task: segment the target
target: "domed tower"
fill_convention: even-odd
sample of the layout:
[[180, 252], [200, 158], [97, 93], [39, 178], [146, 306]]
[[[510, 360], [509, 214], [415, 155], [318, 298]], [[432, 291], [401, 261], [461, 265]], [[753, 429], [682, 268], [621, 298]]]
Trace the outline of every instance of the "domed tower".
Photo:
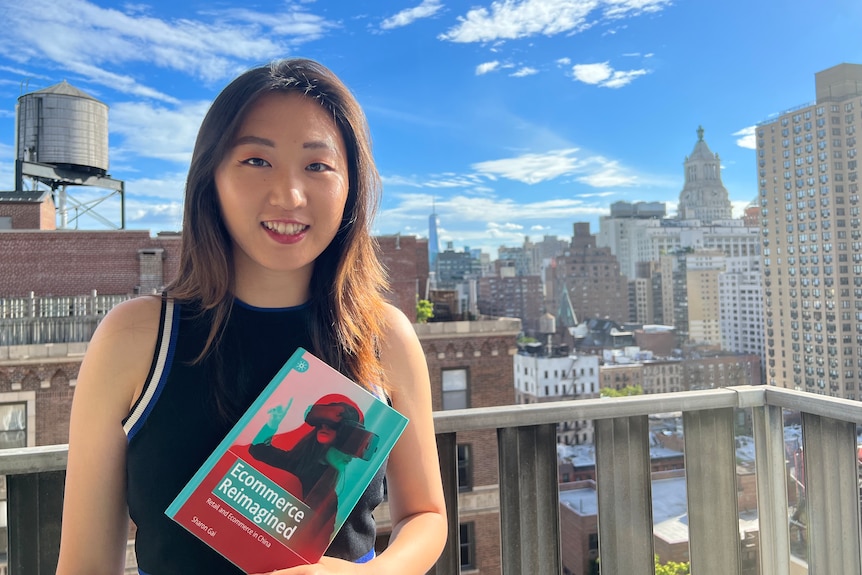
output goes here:
[[691, 155], [686, 158], [684, 163], [685, 179], [684, 187], [679, 196], [678, 219], [686, 220], [697, 219], [705, 225], [717, 220], [732, 219], [732, 208], [728, 193], [721, 180], [721, 170], [719, 154], [713, 154], [704, 139], [704, 129], [700, 126], [697, 131], [698, 140]]
[[[124, 228], [124, 182], [112, 179], [108, 174], [108, 106], [64, 81], [50, 87], [20, 96], [16, 108], [16, 189], [23, 192], [25, 178], [31, 181], [34, 189], [41, 185], [48, 185], [55, 199], [60, 228], [68, 227], [68, 204], [79, 214], [87, 213], [110, 227]], [[86, 202], [79, 202], [67, 195], [68, 186], [90, 186], [108, 190], [108, 196], [120, 195], [120, 224], [117, 225], [93, 211], [94, 207], [108, 198], [104, 197]]]

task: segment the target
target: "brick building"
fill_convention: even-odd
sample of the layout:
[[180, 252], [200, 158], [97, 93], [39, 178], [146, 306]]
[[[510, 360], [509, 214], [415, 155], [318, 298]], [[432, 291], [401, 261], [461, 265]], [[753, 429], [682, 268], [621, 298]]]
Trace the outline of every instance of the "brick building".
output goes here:
[[179, 262], [180, 236], [176, 233], [161, 233], [154, 237], [146, 230], [57, 230], [51, 193], [46, 191], [0, 192], [0, 298], [27, 296], [32, 293], [37, 296], [79, 296], [96, 292], [107, 295], [130, 295], [157, 291], [176, 275]]
[[742, 385], [760, 385], [762, 381], [761, 357], [757, 355], [752, 355], [725, 353], [717, 353], [696, 357], [687, 357], [682, 364], [682, 381], [684, 385], [683, 390], [709, 389]]
[[41, 190], [34, 191], [0, 192], [0, 230], [13, 229], [32, 229], [51, 230], [56, 229], [56, 219], [54, 206], [51, 200], [51, 192]]
[[399, 235], [381, 236], [376, 237], [380, 252], [380, 258], [388, 273], [390, 286], [388, 297], [389, 301], [407, 315], [410, 320], [416, 322], [416, 306], [418, 299], [429, 299], [428, 290], [429, 267], [428, 248], [428, 239], [412, 236], [403, 236]]
[[530, 333], [537, 333], [539, 328], [539, 319], [543, 310], [544, 297], [541, 277], [537, 275], [514, 275], [515, 267], [498, 267], [498, 276], [490, 277], [482, 277], [478, 279], [478, 310], [483, 315], [495, 317], [513, 317], [521, 319], [524, 330]]
[[[0, 411], [4, 416], [4, 422], [13, 421], [4, 430], [7, 434], [11, 431], [21, 431], [16, 440], [4, 441], [3, 447], [19, 447], [67, 443], [68, 439], [69, 410], [78, 372], [87, 343], [72, 343], [24, 346], [0, 346]], [[17, 417], [19, 411], [24, 417]]]
[[[513, 404], [515, 399], [513, 376], [513, 356], [517, 353], [516, 339], [522, 327], [518, 319], [503, 318], [495, 320], [444, 322], [415, 325], [428, 363], [434, 410], [487, 407]], [[459, 512], [462, 570], [486, 575], [501, 574], [501, 562], [497, 440], [494, 429], [457, 433], [457, 444], [459, 471]]]
[[23, 297], [33, 292], [37, 295], [72, 296], [88, 294], [95, 290], [100, 294], [123, 295], [152, 292], [159, 289], [175, 276], [179, 261], [180, 238], [175, 234], [161, 234], [153, 239], [147, 231], [129, 230], [106, 231], [40, 230], [2, 230], [0, 234], [0, 297]]
[[618, 322], [625, 322], [629, 320], [629, 293], [627, 279], [621, 274], [619, 262], [610, 249], [597, 247], [595, 236], [590, 234], [589, 222], [574, 223], [574, 234], [569, 248], [565, 254], [555, 259], [553, 290], [555, 300], [567, 289], [577, 317], [582, 321], [588, 318], [605, 318]]

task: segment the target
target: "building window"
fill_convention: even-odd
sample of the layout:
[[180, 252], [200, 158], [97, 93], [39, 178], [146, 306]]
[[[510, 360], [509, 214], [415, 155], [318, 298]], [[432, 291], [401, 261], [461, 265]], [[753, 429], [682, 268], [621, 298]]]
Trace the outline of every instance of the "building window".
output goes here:
[[442, 404], [443, 410], [464, 409], [469, 407], [468, 394], [468, 378], [466, 369], [448, 369], [442, 371]]
[[457, 447], [457, 475], [459, 491], [468, 491], [472, 489], [472, 469], [471, 444], [459, 444]]
[[27, 424], [26, 403], [22, 402], [20, 403], [12, 403], [0, 404], [0, 449], [27, 447]]
[[470, 522], [468, 523], [463, 523], [459, 525], [460, 559], [460, 566], [462, 570], [476, 569], [476, 559], [474, 523]]

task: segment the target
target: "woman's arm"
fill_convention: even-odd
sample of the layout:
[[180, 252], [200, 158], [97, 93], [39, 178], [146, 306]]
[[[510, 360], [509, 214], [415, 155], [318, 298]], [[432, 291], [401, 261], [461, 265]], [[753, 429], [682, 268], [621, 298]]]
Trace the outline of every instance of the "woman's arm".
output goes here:
[[390, 387], [394, 407], [411, 421], [391, 452], [387, 468], [388, 500], [393, 529], [388, 548], [373, 563], [373, 573], [424, 574], [433, 566], [442, 550], [447, 536], [447, 523], [433, 421], [430, 383], [425, 355], [411, 323], [399, 310], [390, 307], [387, 319], [388, 323], [387, 338], [382, 342], [381, 357]]
[[337, 574], [424, 575], [435, 563], [445, 544], [447, 533], [446, 513], [441, 481], [431, 407], [430, 383], [425, 356], [412, 325], [402, 313], [393, 307], [387, 307], [387, 335], [381, 343], [381, 359], [387, 375], [394, 407], [409, 419], [409, 423], [390, 454], [387, 466], [388, 501], [393, 528], [387, 549], [369, 563], [356, 564], [323, 556], [319, 564], [297, 567], [277, 572], [272, 575], [316, 575]]
[[126, 437], [121, 424], [143, 386], [151, 364], [156, 344], [160, 311], [160, 299], [145, 297], [125, 302], [115, 307], [102, 321], [90, 342], [79, 372], [72, 407], [69, 440], [69, 446], [58, 575], [116, 575], [124, 572], [128, 525], [125, 485]]

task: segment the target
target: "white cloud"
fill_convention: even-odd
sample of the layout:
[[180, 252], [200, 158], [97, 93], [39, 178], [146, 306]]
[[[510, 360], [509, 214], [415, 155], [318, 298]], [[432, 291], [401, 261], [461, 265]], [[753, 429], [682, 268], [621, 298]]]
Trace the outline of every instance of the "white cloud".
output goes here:
[[182, 227], [183, 204], [179, 202], [159, 203], [148, 203], [136, 200], [126, 201], [126, 221], [128, 227], [144, 227], [158, 231], [179, 231]]
[[735, 136], [740, 136], [736, 141], [737, 145], [743, 148], [755, 150], [756, 148], [756, 136], [755, 132], [756, 128], [755, 126], [751, 126], [731, 134]]
[[602, 188], [631, 186], [638, 183], [637, 178], [622, 168], [617, 161], [610, 160], [600, 157], [593, 157], [588, 163], [588, 173], [576, 178], [579, 182], [584, 183], [592, 187]]
[[186, 172], [161, 173], [158, 177], [143, 177], [126, 180], [126, 186], [127, 196], [134, 198], [139, 201], [149, 204], [181, 203], [184, 197]]
[[614, 71], [612, 78], [601, 84], [602, 87], [615, 88], [622, 87], [632, 82], [637, 77], [645, 75], [650, 71], [643, 69], [638, 70], [622, 71]]
[[487, 73], [491, 72], [495, 70], [500, 66], [500, 62], [495, 60], [496, 61], [486, 62], [481, 64], [477, 66], [475, 71], [476, 75], [483, 75]]
[[465, 188], [483, 191], [480, 185], [483, 181], [478, 175], [474, 174], [458, 175], [460, 174], [445, 173], [447, 174], [437, 174], [426, 177], [412, 176], [407, 177], [403, 176], [382, 176], [383, 183], [387, 186], [399, 186], [417, 188], [447, 189], [456, 188]]
[[571, 59], [567, 57], [563, 57], [556, 60], [555, 63], [559, 66], [567, 66], [571, 64]]
[[458, 17], [458, 24], [439, 38], [455, 42], [487, 42], [502, 39], [509, 40], [541, 34], [551, 36], [564, 32], [579, 31], [588, 27], [587, 16], [596, 6], [597, 2], [593, 0], [524, 0], [519, 2], [515, 0], [499, 0], [492, 2], [490, 9], [482, 7], [469, 10], [466, 15]]
[[610, 78], [612, 74], [612, 70], [606, 61], [605, 63], [587, 64], [578, 64], [573, 67], [573, 72], [576, 79], [582, 82], [590, 84], [598, 84]]
[[751, 205], [751, 201], [746, 201], [735, 200], [731, 201], [732, 209], [732, 217], [736, 218], [740, 218], [745, 215], [745, 210]]
[[443, 8], [442, 4], [437, 0], [423, 0], [419, 6], [403, 10], [393, 16], [386, 19], [381, 23], [381, 28], [385, 30], [406, 26], [419, 19], [426, 18], [434, 15]]
[[111, 131], [122, 136], [122, 142], [117, 151], [121, 157], [128, 154], [161, 159], [181, 163], [188, 163], [191, 157], [192, 149], [201, 122], [209, 106], [209, 102], [196, 102], [170, 108], [154, 106], [144, 102], [125, 102], [116, 104], [111, 108], [110, 125]]
[[522, 67], [517, 71], [511, 74], [512, 77], [524, 77], [537, 74], [538, 70], [534, 68], [530, 67]]
[[480, 162], [471, 166], [478, 174], [492, 181], [503, 178], [531, 185], [565, 176], [575, 176], [576, 180], [592, 187], [604, 188], [618, 186], [631, 186], [642, 182], [633, 174], [614, 160], [609, 160], [601, 156], [578, 157], [579, 148], [568, 148], [540, 153], [528, 153], [516, 157]]
[[604, 15], [608, 18], [615, 19], [632, 16], [636, 16], [645, 13], [655, 13], [672, 4], [672, 0], [604, 0], [605, 7], [603, 11]]
[[543, 154], [529, 153], [518, 157], [480, 162], [470, 166], [475, 170], [492, 180], [501, 177], [529, 184], [534, 184], [576, 172], [583, 165], [574, 154], [579, 150], [576, 148], [551, 151]]
[[608, 62], [584, 64], [575, 64], [572, 69], [574, 78], [579, 81], [587, 84], [610, 88], [620, 88], [630, 83], [637, 77], [647, 74], [649, 71], [644, 69], [627, 71], [615, 70], [610, 66]]
[[509, 231], [519, 231], [524, 229], [524, 225], [509, 222], [501, 224], [494, 222], [488, 222], [487, 227], [489, 229], [493, 229]]
[[578, 194], [578, 197], [583, 198], [601, 198], [613, 196], [618, 194], [615, 192], [598, 192], [596, 193]]
[[481, 7], [471, 9], [463, 16], [458, 16], [458, 24], [439, 36], [440, 39], [456, 42], [491, 42], [499, 40], [509, 40], [539, 35], [551, 36], [562, 33], [574, 34], [583, 31], [600, 21], [615, 20], [659, 11], [671, 4], [671, 0], [494, 0], [489, 8]]
[[[128, 66], [140, 64], [183, 72], [206, 81], [213, 81], [232, 76], [252, 62], [257, 62], [291, 52], [289, 47], [321, 37], [336, 25], [296, 7], [274, 12], [253, 12], [249, 10], [211, 11], [199, 14], [199, 18], [161, 19], [150, 16], [139, 7], [129, 6], [125, 12], [115, 8], [105, 8], [84, 0], [68, 0], [61, 11], [54, 0], [33, 0], [28, 2], [4, 3], [4, 34], [0, 35], [0, 52], [18, 64], [48, 61], [52, 67], [78, 74], [90, 81], [129, 94], [171, 102], [175, 99], [152, 88], [139, 84]], [[31, 34], [33, 22], [38, 22], [39, 34]]]

